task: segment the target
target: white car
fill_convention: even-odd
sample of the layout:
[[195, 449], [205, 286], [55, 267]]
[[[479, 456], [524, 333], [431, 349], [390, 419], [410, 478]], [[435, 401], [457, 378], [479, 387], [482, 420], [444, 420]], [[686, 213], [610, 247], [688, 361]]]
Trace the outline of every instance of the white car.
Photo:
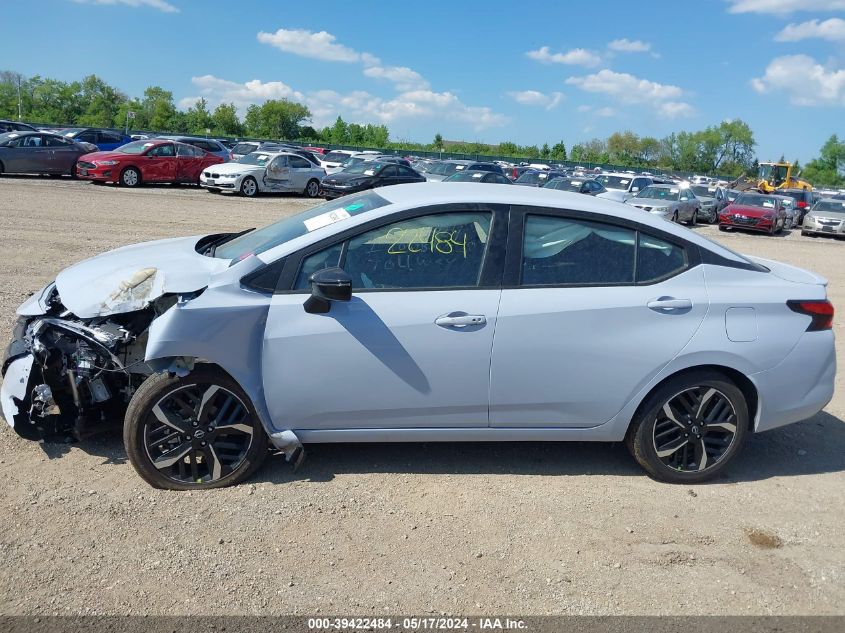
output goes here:
[[353, 157], [363, 157], [367, 156], [378, 155], [379, 152], [370, 150], [361, 152], [346, 150], [332, 150], [323, 156], [320, 161], [320, 166], [325, 169], [327, 174], [335, 173], [343, 169], [347, 160]]
[[[833, 396], [836, 365], [832, 313], [824, 278], [791, 265], [742, 256], [691, 231], [630, 207], [579, 194], [540, 188], [464, 183], [423, 183], [383, 187], [332, 200], [259, 229], [237, 233], [175, 238], [123, 247], [70, 266], [20, 307], [5, 361], [0, 396], [4, 418], [20, 436], [34, 440], [67, 437], [106, 422], [122, 428], [129, 461], [152, 486], [182, 490], [219, 487], [248, 479], [268, 454], [268, 442], [294, 462], [303, 457], [302, 444], [333, 442], [586, 441], [625, 442], [647, 473], [666, 481], [687, 485], [713, 478], [740, 457], [741, 447], [753, 434], [803, 420], [818, 413]], [[810, 425], [803, 433], [823, 432]]]
[[267, 152], [257, 151], [245, 155], [234, 162], [213, 165], [203, 170], [200, 176], [200, 185], [213, 193], [232, 192], [248, 197], [253, 197], [262, 192], [284, 193], [289, 192], [301, 193], [311, 198], [318, 197], [320, 190], [320, 183], [326, 174], [325, 170], [297, 154], [286, 152]]

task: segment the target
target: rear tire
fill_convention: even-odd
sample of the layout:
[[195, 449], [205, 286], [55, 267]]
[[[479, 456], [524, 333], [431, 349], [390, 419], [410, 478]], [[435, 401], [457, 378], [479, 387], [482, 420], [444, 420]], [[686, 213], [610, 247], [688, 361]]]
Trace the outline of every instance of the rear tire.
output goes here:
[[128, 167], [121, 172], [119, 180], [119, 185], [131, 188], [139, 186], [141, 183], [141, 176], [139, 171], [133, 167]]
[[235, 381], [216, 367], [200, 365], [185, 377], [177, 377], [166, 373], [153, 375], [142, 384], [133, 396], [126, 413], [123, 436], [128, 458], [138, 474], [153, 487], [172, 490], [188, 490], [224, 487], [242, 482], [259, 468], [268, 453], [268, 438], [253, 406], [247, 395]]
[[738, 455], [749, 432], [750, 420], [747, 402], [741, 390], [722, 373], [710, 370], [700, 370], [671, 378], [654, 392], [642, 405], [628, 432], [626, 442], [637, 462], [654, 478], [670, 483], [689, 484], [703, 482], [722, 472]]
[[676, 223], [678, 223], [679, 219], [678, 211], [676, 210], [673, 214], [671, 220], [671, 222]]

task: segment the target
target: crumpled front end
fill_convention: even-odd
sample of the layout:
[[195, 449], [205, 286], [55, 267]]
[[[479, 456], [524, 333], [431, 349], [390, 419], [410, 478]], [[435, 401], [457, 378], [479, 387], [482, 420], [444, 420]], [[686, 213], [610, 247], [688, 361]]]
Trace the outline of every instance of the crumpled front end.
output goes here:
[[[2, 363], [3, 382], [0, 397], [4, 418], [20, 436], [30, 439], [64, 440], [79, 439], [120, 422], [133, 393], [153, 370], [143, 361], [148, 330], [153, 320], [177, 301], [174, 296], [163, 296], [137, 310], [80, 319], [65, 308], [54, 285], [49, 285], [37, 296], [38, 311], [31, 305], [19, 318]], [[153, 275], [147, 275], [137, 286], [141, 286]]]

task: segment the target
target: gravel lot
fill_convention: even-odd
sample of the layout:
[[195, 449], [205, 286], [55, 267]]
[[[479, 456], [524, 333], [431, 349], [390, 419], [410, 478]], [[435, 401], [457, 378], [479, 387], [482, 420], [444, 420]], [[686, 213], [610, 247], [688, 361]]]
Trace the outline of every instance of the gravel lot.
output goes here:
[[[325, 445], [312, 448], [304, 465], [296, 474], [280, 457], [271, 458], [248, 485], [204, 493], [175, 493], [149, 489], [127, 464], [119, 435], [79, 445], [41, 445], [20, 439], [3, 424], [0, 433], [0, 614], [380, 614], [384, 613], [641, 614], [845, 614], [845, 423], [845, 387], [840, 374], [836, 396], [825, 412], [806, 422], [751, 438], [739, 464], [716, 483], [689, 488], [661, 484], [645, 477], [621, 444]], [[258, 226], [313, 204], [298, 197], [275, 196], [252, 200], [215, 196], [188, 186], [125, 190], [71, 181], [4, 177], [0, 182], [0, 342], [6, 345], [17, 305], [67, 265], [102, 251], [137, 241]], [[829, 277], [831, 301], [845, 310], [845, 244], [826, 239], [721, 234], [711, 226], [697, 228], [735, 249], [807, 267]], [[838, 317], [837, 332], [842, 337], [844, 318]]]

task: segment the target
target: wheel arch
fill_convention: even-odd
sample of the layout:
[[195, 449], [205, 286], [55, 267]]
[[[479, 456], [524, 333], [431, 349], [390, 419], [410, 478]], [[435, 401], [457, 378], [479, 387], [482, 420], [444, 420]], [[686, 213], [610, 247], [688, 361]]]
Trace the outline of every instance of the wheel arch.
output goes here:
[[747, 375], [735, 368], [720, 364], [700, 364], [686, 367], [678, 370], [664, 377], [652, 386], [641, 399], [629, 422], [625, 437], [628, 438], [644, 408], [654, 393], [669, 381], [677, 378], [702, 371], [710, 371], [721, 373], [738, 387], [745, 398], [748, 405], [749, 423], [749, 431], [754, 431], [759, 413], [759, 393], [757, 387]]

